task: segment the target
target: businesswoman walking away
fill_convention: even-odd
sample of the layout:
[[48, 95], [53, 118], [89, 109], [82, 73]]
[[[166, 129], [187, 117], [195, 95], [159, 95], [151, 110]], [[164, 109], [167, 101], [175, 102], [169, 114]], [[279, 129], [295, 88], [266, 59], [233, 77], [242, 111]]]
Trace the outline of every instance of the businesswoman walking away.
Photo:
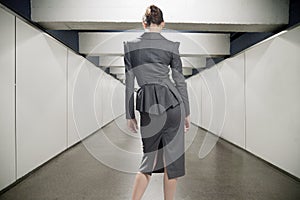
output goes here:
[[[164, 200], [173, 200], [176, 190], [177, 178], [185, 175], [184, 135], [188, 130], [190, 125], [189, 116], [190, 112], [188, 94], [185, 79], [182, 73], [182, 65], [179, 53], [179, 42], [174, 42], [166, 39], [160, 33], [165, 24], [163, 18], [163, 12], [157, 7], [152, 5], [146, 9], [143, 19], [143, 25], [145, 32], [137, 39], [130, 41], [124, 42], [124, 56], [126, 79], [126, 90], [125, 99], [127, 126], [133, 132], [137, 132], [138, 128], [134, 110], [134, 83], [135, 77], [140, 87], [136, 94], [136, 108], [140, 114], [140, 129], [143, 147], [143, 155], [139, 170], [135, 178], [132, 195], [133, 200], [141, 199], [146, 189], [151, 177], [152, 173], [164, 173]], [[172, 71], [172, 82], [169, 76], [170, 68]]]

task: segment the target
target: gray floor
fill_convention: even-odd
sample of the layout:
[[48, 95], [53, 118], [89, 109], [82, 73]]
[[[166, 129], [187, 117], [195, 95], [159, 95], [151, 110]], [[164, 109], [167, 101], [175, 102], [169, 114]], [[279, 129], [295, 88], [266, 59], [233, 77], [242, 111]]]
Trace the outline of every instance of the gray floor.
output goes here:
[[[51, 200], [57, 199], [66, 200], [90, 200], [98, 199], [121, 200], [130, 199], [135, 173], [119, 171], [101, 163], [96, 155], [97, 149], [101, 151], [104, 159], [110, 156], [114, 161], [115, 151], [106, 149], [105, 144], [99, 143], [99, 137], [103, 135], [119, 148], [134, 152], [140, 148], [139, 137], [133, 137], [124, 131], [125, 123], [124, 117], [122, 117], [111, 123], [95, 134], [87, 139], [84, 143], [80, 143], [49, 162], [33, 173], [21, 182], [0, 196], [1, 200], [7, 199], [16, 200]], [[220, 200], [224, 199], [233, 200], [255, 199], [256, 200], [273, 200], [277, 199], [284, 200], [300, 200], [300, 183], [255, 157], [232, 145], [220, 139], [210, 154], [203, 159], [198, 159], [198, 152], [205, 136], [206, 132], [192, 125], [189, 135], [186, 138], [189, 147], [186, 153], [186, 175], [178, 180], [178, 184], [176, 195], [176, 200]], [[154, 174], [143, 199], [159, 200], [163, 199], [162, 180], [162, 174]], [[109, 163], [112, 165], [120, 166], [120, 163]], [[126, 165], [123, 160], [124, 167], [133, 167]], [[132, 163], [130, 160], [125, 163]], [[137, 164], [132, 161], [133, 165]]]

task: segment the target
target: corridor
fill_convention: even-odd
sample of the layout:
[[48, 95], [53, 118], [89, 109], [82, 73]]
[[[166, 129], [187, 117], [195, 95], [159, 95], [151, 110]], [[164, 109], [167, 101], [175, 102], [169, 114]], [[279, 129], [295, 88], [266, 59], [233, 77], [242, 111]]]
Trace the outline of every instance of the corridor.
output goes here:
[[[158, 139], [150, 138], [148, 145], [142, 145], [141, 129], [136, 134], [129, 131], [135, 124], [134, 115], [138, 124], [152, 122], [144, 129], [149, 135], [160, 129], [166, 144], [174, 135], [176, 126], [191, 124], [188, 132], [183, 137], [183, 128], [176, 141], [176, 145], [164, 148], [172, 161], [173, 177], [183, 175], [185, 163], [186, 174], [178, 179], [175, 200], [300, 200], [300, 46], [300, 0], [202, 0], [192, 1], [170, 0], [158, 1], [124, 0], [24, 0], [20, 1], [0, 0], [0, 200], [130, 200], [136, 173], [140, 166], [151, 169], [151, 156], [144, 156], [142, 152], [157, 146]], [[164, 200], [163, 174], [154, 174], [142, 200]], [[176, 106], [181, 99], [188, 114], [184, 120], [179, 120], [179, 112], [152, 118], [144, 115], [140, 116], [139, 109], [162, 114], [161, 106]], [[164, 179], [170, 184], [170, 196], [174, 194], [173, 180]], [[185, 150], [185, 162], [174, 155]], [[142, 87], [149, 82], [151, 87]], [[143, 189], [143, 184], [135, 184]]]

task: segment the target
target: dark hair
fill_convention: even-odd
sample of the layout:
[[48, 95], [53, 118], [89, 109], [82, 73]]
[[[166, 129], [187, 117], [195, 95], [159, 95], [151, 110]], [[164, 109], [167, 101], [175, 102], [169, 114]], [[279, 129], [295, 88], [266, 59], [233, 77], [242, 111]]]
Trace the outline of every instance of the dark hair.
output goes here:
[[154, 24], [159, 25], [163, 22], [164, 22], [163, 18], [163, 14], [161, 10], [161, 9], [154, 5], [149, 6], [146, 10], [145, 15], [143, 17], [143, 22], [147, 24], [147, 26], [150, 26], [152, 22], [153, 25]]

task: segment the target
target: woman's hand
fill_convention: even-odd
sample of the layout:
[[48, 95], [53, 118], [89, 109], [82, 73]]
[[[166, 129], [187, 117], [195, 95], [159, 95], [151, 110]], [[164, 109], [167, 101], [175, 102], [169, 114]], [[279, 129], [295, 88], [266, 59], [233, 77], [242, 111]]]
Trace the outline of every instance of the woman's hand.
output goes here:
[[133, 119], [127, 119], [127, 126], [130, 131], [134, 133], [137, 133], [138, 128], [136, 119], [135, 118]]
[[190, 116], [189, 114], [186, 118], [185, 116], [185, 126], [184, 131], [185, 133], [189, 130], [190, 126]]

